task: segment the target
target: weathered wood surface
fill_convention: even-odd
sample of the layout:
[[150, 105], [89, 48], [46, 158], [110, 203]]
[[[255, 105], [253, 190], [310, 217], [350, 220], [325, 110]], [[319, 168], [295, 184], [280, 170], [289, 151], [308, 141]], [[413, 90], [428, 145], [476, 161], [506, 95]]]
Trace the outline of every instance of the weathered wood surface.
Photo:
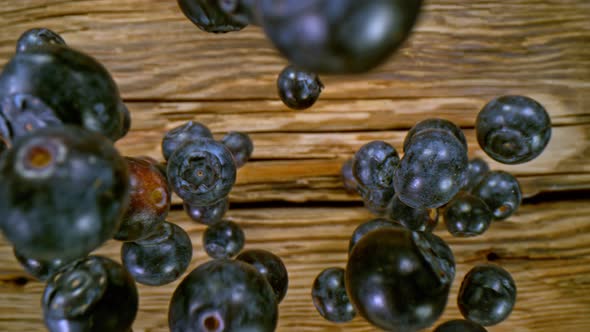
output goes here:
[[[250, 132], [255, 144], [254, 160], [241, 169], [230, 199], [240, 208], [230, 210], [229, 216], [245, 227], [248, 246], [270, 249], [285, 259], [291, 278], [291, 288], [281, 307], [279, 331], [371, 331], [375, 330], [360, 319], [341, 326], [323, 321], [313, 308], [309, 294], [312, 280], [325, 267], [345, 265], [347, 240], [354, 227], [371, 216], [358, 205], [358, 196], [347, 194], [340, 185], [339, 168], [363, 144], [374, 139], [386, 140], [400, 150], [406, 130], [418, 121], [433, 116], [448, 118], [466, 129], [471, 156], [483, 156], [474, 139], [473, 124], [478, 111], [488, 100], [502, 94], [526, 94], [540, 101], [549, 110], [554, 126], [552, 142], [539, 158], [525, 165], [509, 166], [492, 163], [493, 168], [507, 170], [516, 174], [527, 198], [543, 192], [554, 192], [553, 200], [574, 189], [560, 201], [535, 200], [507, 222], [496, 224], [483, 237], [462, 240], [450, 238], [441, 226], [437, 232], [450, 242], [458, 261], [458, 271], [444, 319], [459, 317], [455, 299], [460, 280], [470, 267], [489, 258], [500, 257], [497, 262], [513, 273], [519, 287], [518, 304], [509, 320], [488, 331], [590, 331], [590, 111], [590, 2], [586, 0], [519, 0], [493, 1], [429, 0], [413, 37], [388, 63], [367, 74], [354, 77], [321, 77], [326, 86], [318, 103], [308, 111], [291, 111], [282, 105], [276, 95], [275, 78], [287, 61], [279, 57], [259, 29], [251, 26], [238, 33], [215, 35], [203, 33], [186, 20], [173, 0], [0, 0], [0, 66], [9, 60], [20, 32], [41, 25], [60, 32], [69, 44], [96, 57], [111, 71], [133, 115], [132, 132], [117, 145], [125, 155], [149, 155], [160, 159], [159, 142], [165, 131], [190, 119], [206, 123], [219, 138], [230, 129]], [[25, 278], [5, 241], [0, 239], [0, 331], [43, 331], [39, 307], [42, 284]], [[133, 331], [167, 331], [166, 317], [167, 303], [177, 282], [162, 288], [141, 287], [141, 309]], [[196, 250], [192, 267], [205, 261], [200, 238], [203, 227], [188, 222], [181, 211], [174, 211], [169, 218], [189, 230]], [[98, 252], [117, 258], [120, 244], [110, 243]], [[269, 208], [264, 206], [274, 201], [298, 202], [294, 206]]]

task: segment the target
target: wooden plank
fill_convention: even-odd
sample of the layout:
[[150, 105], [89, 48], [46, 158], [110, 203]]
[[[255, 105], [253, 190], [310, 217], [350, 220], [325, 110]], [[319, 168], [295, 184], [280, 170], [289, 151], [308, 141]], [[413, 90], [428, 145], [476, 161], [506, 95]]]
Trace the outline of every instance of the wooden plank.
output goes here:
[[[523, 206], [518, 213], [507, 221], [493, 224], [489, 231], [481, 237], [466, 239], [451, 238], [440, 224], [437, 231], [451, 246], [458, 262], [457, 273], [443, 320], [460, 317], [456, 305], [456, 295], [462, 278], [471, 267], [492, 258], [512, 273], [518, 288], [518, 302], [510, 318], [496, 327], [489, 328], [490, 332], [511, 331], [584, 331], [590, 329], [590, 218], [590, 200], [566, 201]], [[231, 210], [227, 216], [243, 226], [247, 239], [246, 248], [263, 248], [273, 251], [284, 259], [290, 273], [290, 288], [280, 308], [279, 330], [316, 331], [371, 331], [375, 330], [359, 318], [348, 324], [336, 325], [322, 320], [311, 304], [310, 287], [316, 275], [324, 268], [345, 265], [348, 237], [359, 223], [371, 217], [363, 208], [325, 208], [285, 209], [276, 208]], [[43, 331], [38, 301], [44, 288], [40, 282], [30, 281], [20, 286], [12, 281], [25, 276], [11, 254], [10, 247], [2, 239], [0, 248], [0, 331]], [[169, 299], [178, 282], [162, 287], [140, 287], [141, 301], [139, 315], [133, 331], [167, 331], [167, 307]], [[191, 269], [206, 260], [201, 243], [201, 236], [204, 226], [189, 222], [182, 211], [173, 211], [169, 219], [179, 224], [189, 232], [193, 241], [195, 255]], [[119, 243], [110, 242], [98, 252], [118, 260]]]

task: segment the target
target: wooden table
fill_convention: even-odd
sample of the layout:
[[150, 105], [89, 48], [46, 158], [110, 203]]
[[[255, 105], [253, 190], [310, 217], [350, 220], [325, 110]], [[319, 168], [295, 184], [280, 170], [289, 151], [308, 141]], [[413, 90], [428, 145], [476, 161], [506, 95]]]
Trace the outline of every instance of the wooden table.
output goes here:
[[[360, 318], [343, 325], [329, 324], [315, 312], [309, 290], [316, 275], [324, 268], [345, 265], [349, 235], [358, 224], [371, 218], [356, 196], [344, 192], [339, 177], [339, 168], [363, 143], [379, 139], [388, 141], [400, 150], [406, 130], [419, 120], [434, 116], [450, 119], [463, 127], [470, 143], [470, 156], [485, 157], [474, 139], [474, 120], [481, 107], [490, 99], [501, 94], [525, 94], [538, 100], [547, 107], [555, 127], [550, 145], [538, 159], [523, 165], [509, 166], [491, 163], [492, 167], [516, 174], [527, 198], [519, 212], [508, 221], [494, 224], [484, 236], [471, 239], [451, 238], [441, 224], [436, 232], [450, 243], [456, 256], [458, 271], [443, 320], [460, 317], [455, 301], [458, 287], [465, 273], [475, 264], [491, 260], [511, 271], [518, 285], [518, 303], [509, 319], [488, 331], [590, 331], [590, 97], [590, 2], [586, 0], [430, 0], [412, 39], [389, 62], [369, 74], [353, 77], [322, 77], [326, 87], [319, 102], [309, 111], [290, 111], [278, 100], [274, 79], [286, 63], [268, 43], [259, 29], [251, 26], [238, 33], [215, 35], [203, 33], [186, 20], [173, 0], [0, 0], [0, 63], [5, 63], [13, 53], [16, 39], [26, 29], [42, 26], [56, 30], [73, 46], [98, 58], [112, 72], [133, 115], [132, 132], [117, 145], [125, 155], [147, 155], [161, 159], [160, 140], [165, 131], [190, 119], [207, 124], [218, 137], [231, 129], [250, 133], [255, 143], [254, 160], [241, 170], [231, 196], [232, 207], [227, 215], [245, 228], [247, 247], [268, 249], [283, 257], [290, 273], [290, 289], [280, 307], [279, 331], [370, 331], [375, 330]], [[44, 285], [29, 278], [14, 260], [8, 242], [0, 239], [0, 331], [44, 331], [39, 304]], [[134, 331], [167, 331], [167, 304], [177, 283], [157, 288], [140, 286], [141, 304]], [[207, 260], [201, 245], [202, 226], [190, 222], [177, 204], [169, 217], [190, 232], [195, 249], [191, 269]], [[120, 244], [111, 242], [98, 252], [118, 259]]]

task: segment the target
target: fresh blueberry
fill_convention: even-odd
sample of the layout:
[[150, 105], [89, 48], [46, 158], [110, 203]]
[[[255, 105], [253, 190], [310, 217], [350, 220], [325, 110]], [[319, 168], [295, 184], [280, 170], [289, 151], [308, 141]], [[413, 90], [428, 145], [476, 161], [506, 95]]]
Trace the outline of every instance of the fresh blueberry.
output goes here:
[[393, 181], [395, 192], [399, 195], [399, 199], [408, 206], [416, 208], [437, 208], [447, 203], [455, 196], [462, 186], [468, 166], [467, 152], [459, 140], [446, 130], [428, 129], [419, 132], [414, 135], [399, 165], [395, 170]]
[[471, 269], [465, 277], [460, 288], [458, 298], [458, 305], [461, 312], [464, 317], [469, 320], [484, 326], [490, 326], [495, 325], [503, 321], [509, 316], [512, 311], [516, 301], [517, 291], [515, 283], [509, 272], [499, 266], [490, 264], [482, 264]]
[[204, 125], [198, 122], [190, 121], [182, 125], [174, 128], [167, 132], [163, 138], [162, 143], [162, 153], [165, 160], [168, 160], [177, 149], [186, 142], [194, 141], [200, 138], [208, 138], [213, 139], [213, 136], [210, 130]]
[[162, 174], [157, 166], [157, 162], [153, 162], [148, 159], [140, 157], [136, 158], [132, 157], [125, 157], [129, 169], [130, 191], [130, 201], [121, 223], [120, 227], [114, 237], [116, 240], [125, 241], [135, 241], [146, 237], [153, 233], [166, 217], [170, 209], [171, 197], [167, 180]]
[[483, 234], [489, 227], [492, 221], [492, 213], [486, 203], [478, 197], [465, 192], [459, 192], [445, 207], [442, 213], [447, 228], [450, 234], [457, 237], [469, 237]]
[[267, 36], [275, 46], [291, 63], [315, 72], [330, 73], [359, 73], [369, 71], [388, 59], [408, 37], [416, 21], [422, 5], [423, 0], [347, 0], [335, 2], [331, 0], [258, 0], [261, 24]]
[[118, 228], [129, 200], [129, 180], [126, 162], [119, 154], [112, 142], [101, 135], [75, 127], [66, 126], [42, 128], [16, 141], [15, 145], [4, 153], [0, 166], [0, 174], [3, 179], [0, 183], [0, 227], [8, 240], [13, 244], [17, 251], [30, 258], [46, 261], [56, 259], [70, 260], [83, 257], [112, 237]]
[[400, 200], [398, 195], [395, 195], [391, 201], [388, 210], [388, 218], [413, 231], [430, 232], [434, 230], [438, 223], [439, 215], [437, 209], [423, 208], [413, 208], [405, 204]]
[[455, 275], [455, 266], [453, 254], [444, 241], [431, 233], [413, 232], [402, 227], [389, 227], [375, 230], [365, 235], [354, 247], [349, 256], [345, 277], [347, 292], [357, 312], [375, 326], [388, 331], [413, 331], [429, 327], [440, 317], [446, 305], [451, 285]]
[[69, 261], [65, 261], [61, 259], [56, 259], [48, 261], [39, 260], [25, 257], [14, 249], [14, 254], [18, 261], [27, 273], [37, 279], [41, 281], [45, 281], [58, 271], [65, 265], [69, 263]]
[[223, 11], [229, 15], [236, 21], [244, 25], [248, 24], [259, 25], [260, 20], [258, 7], [258, 0], [217, 0], [219, 6]]
[[211, 139], [205, 138], [199, 138], [185, 143], [179, 147], [169, 159], [167, 167], [168, 180], [171, 188], [187, 205], [202, 206], [210, 205], [226, 197], [229, 193], [236, 180], [236, 166], [230, 151], [222, 144]]
[[129, 332], [138, 310], [138, 292], [132, 277], [121, 265], [107, 258], [96, 255], [70, 263], [48, 280], [42, 299], [45, 324], [50, 332]]
[[40, 47], [50, 44], [66, 46], [66, 43], [60, 35], [53, 31], [49, 29], [45, 28], [34, 28], [29, 30], [28, 30], [21, 35], [17, 41], [16, 52], [24, 52], [31, 48]]
[[490, 101], [479, 113], [476, 122], [476, 132], [479, 145], [494, 160], [507, 164], [518, 164], [527, 162], [537, 157], [546, 148], [551, 136], [551, 123], [549, 115], [542, 105], [529, 97], [521, 96], [501, 96]]
[[393, 146], [383, 141], [372, 141], [362, 146], [355, 154], [353, 161], [353, 174], [359, 186], [369, 189], [374, 189], [385, 190], [393, 192], [393, 175], [400, 162], [399, 155]]
[[489, 171], [484, 177], [477, 186], [473, 189], [472, 194], [482, 199], [491, 211], [495, 220], [502, 220], [507, 218], [517, 211], [522, 201], [522, 195], [519, 183], [517, 179], [509, 173], [502, 171]]
[[389, 189], [370, 189], [358, 186], [358, 192], [362, 199], [365, 207], [374, 215], [379, 217], [383, 217], [387, 216], [390, 204], [395, 194], [393, 188]]
[[213, 225], [219, 223], [229, 208], [229, 199], [230, 198], [226, 197], [211, 205], [203, 206], [192, 206], [185, 203], [183, 205], [186, 212], [191, 219], [199, 223], [207, 225]]
[[239, 261], [242, 261], [251, 265], [261, 274], [265, 277], [273, 289], [276, 296], [277, 303], [281, 302], [285, 296], [288, 288], [288, 272], [281, 258], [269, 251], [257, 249], [252, 249], [250, 250], [246, 250], [239, 254], [235, 259]]
[[341, 180], [345, 189], [347, 193], [352, 194], [358, 193], [357, 188], [358, 184], [353, 174], [353, 158], [347, 160], [342, 165], [340, 174]]
[[414, 135], [422, 131], [430, 129], [434, 129], [447, 131], [456, 137], [460, 141], [466, 151], [468, 149], [467, 142], [463, 132], [459, 127], [450, 121], [445, 119], [437, 118], [431, 118], [422, 121], [413, 126], [407, 134], [405, 138], [403, 144], [403, 148], [405, 152], [408, 148]]
[[377, 219], [373, 219], [366, 222], [358, 226], [354, 231], [350, 239], [349, 244], [349, 251], [348, 249], [349, 254], [352, 252], [353, 248], [365, 235], [374, 230], [382, 228], [389, 228], [400, 227], [401, 225], [386, 219], [378, 218]]
[[250, 158], [253, 152], [254, 148], [253, 142], [247, 134], [241, 132], [237, 132], [233, 131], [224, 136], [221, 141], [228, 149], [232, 154], [236, 163], [237, 168], [243, 167]]
[[249, 264], [234, 260], [221, 259], [210, 261], [201, 265], [191, 272], [179, 285], [174, 292], [169, 306], [168, 323], [171, 332], [202, 332], [245, 331], [270, 332], [275, 331], [278, 318], [278, 307], [274, 292], [264, 276]]
[[329, 268], [322, 271], [316, 278], [312, 287], [312, 297], [316, 310], [327, 320], [339, 323], [351, 321], [356, 316], [356, 312], [346, 292], [345, 281], [344, 277], [345, 273], [344, 269], [340, 268]]
[[485, 328], [478, 324], [467, 320], [456, 319], [454, 320], [448, 321], [438, 326], [433, 332], [488, 332]]
[[5, 121], [5, 125], [8, 129], [9, 133], [8, 137], [12, 140], [25, 135], [37, 129], [49, 126], [62, 126], [62, 121], [56, 115], [54, 111], [39, 99], [32, 95], [20, 94], [13, 94], [5, 97], [0, 103], [0, 109]]
[[221, 222], [207, 227], [207, 228], [203, 234], [203, 246], [208, 255], [214, 259], [227, 258], [233, 257], [241, 251], [244, 246], [245, 240], [245, 236], [243, 230], [235, 223], [231, 221], [223, 221]]
[[489, 165], [483, 159], [479, 158], [474, 158], [469, 161], [467, 173], [464, 185], [462, 190], [470, 191], [478, 185], [484, 177], [486, 173], [490, 171]]
[[277, 87], [279, 96], [285, 105], [292, 109], [301, 110], [309, 108], [317, 101], [324, 87], [317, 74], [300, 69], [292, 65], [289, 65], [282, 70], [277, 79]]
[[213, 33], [224, 33], [241, 30], [247, 25], [240, 22], [224, 12], [220, 8], [217, 0], [178, 0], [178, 5], [186, 17], [200, 29], [203, 31]]
[[174, 224], [165, 221], [153, 235], [145, 239], [134, 242], [125, 242], [121, 249], [121, 256], [123, 264], [137, 282], [143, 284], [153, 286], [161, 286], [172, 282], [179, 278], [187, 269], [192, 259], [192, 245], [191, 240], [187, 233], [180, 227]]

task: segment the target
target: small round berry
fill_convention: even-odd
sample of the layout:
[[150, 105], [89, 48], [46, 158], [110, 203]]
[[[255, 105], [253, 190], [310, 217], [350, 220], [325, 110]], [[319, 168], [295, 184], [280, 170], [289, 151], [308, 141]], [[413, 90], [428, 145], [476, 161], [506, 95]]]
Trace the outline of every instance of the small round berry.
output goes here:
[[193, 141], [200, 138], [208, 138], [213, 139], [213, 136], [210, 130], [204, 125], [198, 122], [190, 121], [182, 125], [174, 128], [167, 132], [163, 138], [162, 143], [162, 153], [165, 160], [168, 160], [176, 150], [182, 145], [187, 142]]
[[400, 227], [401, 225], [386, 219], [379, 218], [373, 219], [366, 222], [358, 226], [354, 231], [350, 239], [349, 244], [349, 251], [348, 249], [349, 254], [352, 252], [353, 248], [361, 239], [363, 237], [370, 232], [382, 228], [389, 228]]
[[437, 209], [425, 208], [413, 208], [405, 204], [400, 200], [398, 195], [395, 195], [392, 200], [388, 208], [388, 218], [413, 231], [430, 232], [434, 230], [438, 223], [439, 215]]
[[241, 251], [245, 242], [245, 236], [243, 230], [235, 223], [231, 221], [222, 221], [222, 222], [209, 226], [203, 234], [203, 246], [208, 255], [214, 259], [227, 258], [233, 257]]
[[202, 224], [209, 225], [213, 225], [219, 223], [229, 208], [229, 199], [230, 198], [226, 197], [216, 202], [211, 205], [203, 206], [192, 206], [188, 204], [184, 203], [183, 205], [184, 209], [188, 215], [192, 220]]
[[395, 194], [393, 188], [385, 189], [369, 189], [362, 187], [358, 187], [358, 192], [362, 199], [365, 207], [374, 215], [380, 217], [384, 217], [387, 215], [391, 201]]
[[468, 149], [467, 142], [463, 132], [459, 127], [450, 121], [445, 119], [435, 118], [431, 118], [422, 121], [413, 126], [407, 134], [404, 140], [403, 145], [403, 150], [406, 151], [411, 143], [411, 141], [414, 135], [424, 130], [432, 129], [443, 130], [448, 132], [455, 136], [461, 143], [466, 150]]
[[345, 189], [347, 193], [352, 194], [358, 193], [357, 188], [358, 184], [355, 178], [354, 178], [352, 166], [353, 166], [353, 160], [352, 158], [345, 161], [342, 166], [340, 174], [341, 180]]
[[355, 154], [353, 161], [353, 174], [360, 187], [372, 189], [376, 188], [383, 190], [393, 191], [393, 175], [400, 162], [399, 155], [393, 146], [383, 141], [372, 141], [362, 146]]
[[489, 227], [492, 221], [492, 214], [485, 202], [478, 197], [464, 192], [460, 192], [445, 207], [442, 214], [447, 228], [450, 234], [457, 237], [470, 237], [483, 234]]
[[464, 317], [469, 320], [484, 326], [490, 326], [495, 325], [503, 321], [509, 316], [512, 311], [516, 301], [517, 291], [515, 283], [509, 272], [499, 266], [490, 264], [482, 264], [471, 269], [465, 277], [460, 288], [458, 298], [458, 305], [461, 312]]
[[187, 269], [192, 259], [192, 244], [189, 236], [182, 228], [174, 224], [165, 221], [153, 235], [145, 239], [134, 242], [128, 242], [124, 243], [121, 249], [121, 256], [123, 264], [137, 282], [143, 284], [153, 286], [161, 286], [172, 282], [179, 278]]
[[474, 158], [469, 161], [468, 168], [463, 188], [466, 191], [470, 191], [478, 185], [484, 177], [486, 173], [490, 171], [489, 165], [483, 159], [479, 158]]
[[288, 272], [281, 258], [269, 251], [257, 249], [252, 249], [250, 250], [246, 250], [239, 254], [235, 259], [250, 264], [261, 274], [265, 277], [273, 289], [278, 303], [280, 303], [286, 295], [288, 287]]
[[316, 310], [327, 320], [339, 323], [351, 321], [356, 316], [356, 312], [347, 295], [346, 290], [344, 277], [345, 273], [344, 269], [340, 268], [329, 268], [322, 271], [316, 278], [312, 287], [312, 297]]
[[509, 173], [501, 171], [489, 171], [484, 177], [477, 186], [473, 189], [472, 194], [482, 199], [491, 211], [495, 220], [503, 220], [507, 218], [517, 211], [522, 201], [522, 195], [519, 183], [517, 179]]
[[314, 73], [299, 69], [292, 65], [289, 65], [282, 70], [277, 79], [278, 94], [283, 103], [291, 109], [300, 110], [306, 109], [312, 106], [318, 99], [324, 87], [318, 76]]
[[221, 141], [228, 149], [232, 154], [236, 163], [236, 167], [239, 168], [243, 167], [250, 158], [253, 152], [254, 148], [253, 142], [247, 134], [240, 132], [230, 132], [226, 135], [225, 135]]
[[542, 105], [527, 96], [501, 96], [489, 102], [479, 113], [476, 122], [476, 132], [479, 145], [490, 157], [499, 162], [507, 164], [518, 164], [527, 162], [537, 157], [546, 148], [551, 136], [551, 123], [549, 115]]
[[247, 25], [236, 20], [231, 16], [222, 11], [218, 4], [217, 0], [178, 0], [178, 5], [186, 17], [200, 29], [203, 31], [213, 33], [224, 33], [241, 30]]
[[26, 257], [21, 254], [14, 249], [14, 255], [17, 259], [26, 272], [35, 278], [41, 281], [45, 281], [61, 269], [61, 268], [69, 263], [69, 261], [65, 261], [61, 259], [56, 259], [48, 261], [39, 260], [31, 258]]
[[456, 319], [454, 320], [448, 321], [438, 326], [433, 332], [488, 332], [485, 328], [478, 324], [467, 320]]
[[50, 44], [66, 46], [64, 39], [60, 35], [53, 31], [49, 29], [45, 28], [34, 28], [29, 30], [28, 30], [21, 35], [17, 41], [16, 52], [25, 52], [31, 48], [43, 46]]

